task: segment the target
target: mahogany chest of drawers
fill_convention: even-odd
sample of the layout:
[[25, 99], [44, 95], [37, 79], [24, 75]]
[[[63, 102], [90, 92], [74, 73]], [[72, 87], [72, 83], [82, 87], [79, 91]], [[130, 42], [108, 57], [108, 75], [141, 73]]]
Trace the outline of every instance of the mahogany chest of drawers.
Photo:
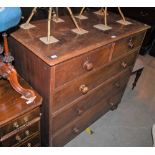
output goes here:
[[113, 28], [110, 30], [104, 31], [94, 28], [94, 25], [100, 24], [104, 21], [103, 17], [93, 13], [89, 13], [85, 15], [89, 18], [86, 20], [78, 20], [79, 26], [88, 31], [88, 33], [81, 35], [76, 34], [70, 30], [75, 27], [69, 17], [62, 17], [66, 21], [63, 23], [57, 23], [51, 22], [52, 35], [59, 40], [59, 42], [47, 45], [46, 45], [39, 40], [40, 37], [46, 36], [47, 32], [47, 20], [37, 21], [33, 23], [36, 27], [28, 30], [19, 29], [11, 35], [10, 44], [15, 61], [15, 66], [18, 71], [43, 97], [43, 102], [42, 111], [43, 115], [42, 120], [42, 144], [45, 146], [62, 146], [75, 137], [97, 119], [111, 109], [111, 110], [115, 109], [120, 101], [131, 73], [132, 69], [140, 48], [147, 29], [149, 28], [149, 26], [130, 19], [127, 19], [133, 24], [127, 25], [122, 25], [116, 22], [121, 17], [110, 12], [108, 16], [108, 24]]
[[[35, 100], [30, 104], [27, 104], [25, 99], [22, 99], [20, 94], [19, 94], [11, 87], [9, 82], [6, 80], [2, 80], [1, 78], [0, 83], [0, 146], [4, 147], [17, 146], [25, 146], [23, 147], [29, 146], [27, 147], [34, 146], [41, 146], [40, 137], [41, 139], [40, 132], [40, 106], [42, 102], [42, 98], [35, 92], [36, 96]], [[33, 89], [25, 83], [23, 79], [20, 79], [20, 83], [26, 88]]]

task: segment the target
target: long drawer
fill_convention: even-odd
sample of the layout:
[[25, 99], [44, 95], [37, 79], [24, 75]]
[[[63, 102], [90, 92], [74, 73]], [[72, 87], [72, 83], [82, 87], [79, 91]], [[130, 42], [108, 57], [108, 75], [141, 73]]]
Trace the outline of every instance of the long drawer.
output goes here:
[[55, 88], [56, 88], [73, 79], [81, 75], [97, 68], [101, 66], [109, 61], [110, 50], [111, 48], [111, 44], [104, 46], [93, 51], [78, 57], [72, 59], [62, 63], [56, 66], [55, 71]]
[[26, 114], [21, 116], [14, 120], [9, 122], [6, 124], [0, 127], [0, 137], [2, 137], [7, 134], [11, 132], [27, 125], [27, 123], [38, 117], [40, 117], [40, 111], [38, 107], [37, 109], [33, 109], [35, 110], [28, 112], [30, 113], [26, 113]]
[[109, 65], [98, 70], [96, 70], [91, 73], [86, 75], [87, 76], [82, 76], [72, 81], [60, 89], [56, 89], [54, 96], [54, 102], [52, 105], [52, 110], [53, 112], [56, 111], [64, 106], [65, 106], [76, 99], [82, 96], [84, 96], [90, 91], [102, 83], [106, 80], [109, 79], [120, 72], [124, 70], [129, 66], [132, 66], [134, 62], [137, 55], [137, 51], [135, 51], [124, 57], [119, 60]]
[[114, 51], [112, 55], [112, 59], [117, 59], [115, 58], [119, 57], [124, 54], [127, 53], [131, 52], [133, 49], [138, 47], [141, 46], [143, 39], [145, 35], [145, 32], [141, 32], [136, 34], [135, 34], [125, 38], [119, 40], [115, 42], [115, 44]]
[[[61, 146], [65, 145], [65, 144], [76, 136], [85, 129], [96, 120], [101, 116], [107, 112], [111, 107], [111, 104], [110, 99], [112, 100], [113, 104], [117, 104], [121, 101], [122, 93], [123, 92], [120, 92], [114, 95], [110, 98], [103, 98], [103, 100], [98, 104], [97, 104], [91, 108], [80, 117], [71, 123], [66, 126], [60, 131], [53, 135], [52, 142], [53, 142], [53, 146]], [[112, 98], [114, 99], [111, 99]]]
[[78, 117], [84, 114], [85, 110], [86, 111], [93, 106], [98, 103], [105, 97], [111, 95], [112, 97], [114, 93], [115, 94], [123, 91], [129, 78], [131, 71], [130, 67], [129, 69], [128, 67], [126, 70], [118, 74], [112, 78], [103, 83], [97, 88], [89, 93], [84, 97], [76, 102], [70, 107], [65, 108], [64, 110], [60, 110], [52, 119], [52, 133], [54, 133], [65, 126], [65, 125], [69, 123]]
[[10, 135], [6, 135], [3, 137], [1, 139], [2, 146], [10, 146], [17, 145], [22, 142], [26, 140], [32, 136], [32, 135], [40, 132], [40, 122], [38, 119], [38, 121], [31, 125], [24, 128], [24, 129], [20, 131], [16, 130], [18, 131], [14, 134]]
[[55, 88], [56, 88], [68, 82], [81, 75], [99, 67], [110, 61], [111, 57], [113, 58], [111, 59], [115, 59], [126, 53], [127, 53], [140, 46], [143, 40], [145, 33], [146, 32], [141, 32], [122, 39], [115, 42], [114, 50], [112, 55], [111, 56], [112, 48], [112, 44], [110, 44], [106, 45], [88, 53], [78, 57], [72, 59], [67, 61], [60, 64], [55, 67]]
[[35, 134], [30, 138], [22, 143], [17, 144], [19, 145], [14, 145], [15, 148], [15, 146], [20, 147], [37, 147], [41, 145], [40, 140], [40, 134], [36, 133], [38, 134]]

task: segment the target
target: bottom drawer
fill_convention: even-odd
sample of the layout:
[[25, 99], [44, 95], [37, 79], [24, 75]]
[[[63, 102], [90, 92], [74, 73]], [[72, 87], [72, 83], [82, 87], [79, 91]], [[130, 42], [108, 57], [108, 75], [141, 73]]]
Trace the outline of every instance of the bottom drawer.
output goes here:
[[17, 133], [10, 136], [6, 139], [3, 141], [2, 142], [2, 146], [6, 146], [5, 147], [18, 145], [28, 139], [35, 134], [40, 132], [40, 121], [39, 121], [37, 122], [36, 122], [33, 124], [24, 128], [24, 129], [18, 132]]
[[40, 135], [38, 134], [36, 135], [35, 135], [30, 139], [26, 141], [21, 144], [18, 145], [18, 147], [36, 147], [40, 146]]
[[106, 113], [109, 109], [112, 109], [113, 111], [113, 107], [118, 104], [121, 100], [122, 94], [123, 96], [123, 91], [116, 94], [109, 98], [107, 97], [102, 100], [102, 101], [91, 108], [80, 117], [73, 122], [66, 126], [61, 130], [55, 134], [53, 135], [52, 140], [52, 145], [55, 146], [62, 146], [64, 145], [76, 136], [90, 125], [101, 116]]

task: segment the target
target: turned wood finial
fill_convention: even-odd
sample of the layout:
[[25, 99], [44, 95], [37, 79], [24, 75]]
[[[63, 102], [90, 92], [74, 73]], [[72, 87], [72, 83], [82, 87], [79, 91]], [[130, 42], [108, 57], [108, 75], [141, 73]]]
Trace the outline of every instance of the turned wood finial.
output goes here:
[[4, 53], [7, 57], [9, 54], [9, 49], [8, 44], [7, 35], [8, 34], [4, 33], [1, 35], [3, 36], [4, 44]]

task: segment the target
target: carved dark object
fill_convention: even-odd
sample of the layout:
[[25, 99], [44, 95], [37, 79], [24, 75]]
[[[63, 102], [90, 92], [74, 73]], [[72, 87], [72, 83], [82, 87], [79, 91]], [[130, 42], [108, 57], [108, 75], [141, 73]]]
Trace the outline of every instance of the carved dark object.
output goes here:
[[[11, 63], [14, 60], [12, 56], [10, 55], [8, 46], [7, 35], [6, 33], [3, 33], [4, 45], [4, 56], [1, 56], [0, 59], [0, 76], [1, 78], [5, 78], [9, 81], [11, 85], [16, 91], [22, 95], [27, 99], [34, 98], [35, 96], [34, 92], [32, 90], [23, 88], [19, 83], [18, 81], [17, 74], [16, 70], [14, 68]], [[3, 51], [2, 49], [2, 45], [1, 47], [1, 51]]]

